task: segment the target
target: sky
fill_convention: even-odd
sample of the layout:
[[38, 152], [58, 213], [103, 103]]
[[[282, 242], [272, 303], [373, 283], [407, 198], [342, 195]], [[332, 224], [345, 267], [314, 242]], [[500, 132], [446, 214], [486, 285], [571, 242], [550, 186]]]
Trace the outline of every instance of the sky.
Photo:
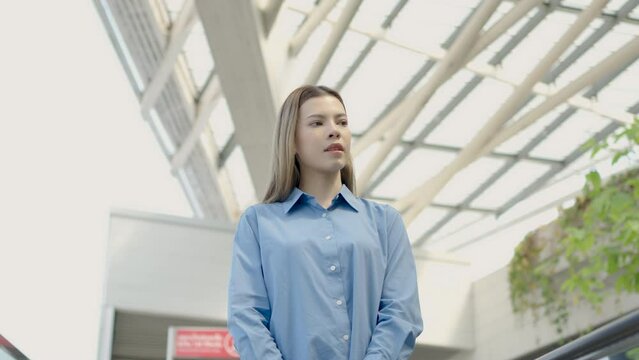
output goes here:
[[177, 182], [170, 174], [168, 164], [140, 113], [138, 104], [92, 1], [42, 1], [13, 1], [0, 12], [0, 42], [2, 49], [0, 60], [0, 233], [0, 332], [31, 359], [95, 359], [97, 355], [100, 309], [102, 303], [105, 253], [110, 208], [125, 208], [187, 216], [192, 214]]

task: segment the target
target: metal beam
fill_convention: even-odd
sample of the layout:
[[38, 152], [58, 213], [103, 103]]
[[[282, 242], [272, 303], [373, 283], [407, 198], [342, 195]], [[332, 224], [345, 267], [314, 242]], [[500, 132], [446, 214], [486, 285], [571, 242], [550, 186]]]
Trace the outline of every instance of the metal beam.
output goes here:
[[[576, 7], [563, 4], [559, 4], [557, 7], [557, 10], [562, 12], [574, 14], [580, 14], [584, 9]], [[619, 18], [619, 22], [635, 25], [639, 25], [639, 19], [633, 18], [626, 15], [625, 17]], [[603, 20], [618, 18], [616, 13], [609, 13], [603, 12], [598, 15], [598, 19], [599, 18]], [[520, 0], [506, 0], [512, 2], [516, 2]]]
[[[410, 147], [404, 147], [402, 153], [391, 162], [371, 183], [363, 194], [368, 195], [390, 174], [392, 173], [402, 160], [406, 158], [413, 147], [421, 147], [425, 138], [446, 118], [481, 81], [485, 78], [476, 74], [444, 107], [415, 138]], [[539, 10], [505, 45], [501, 50], [494, 55], [488, 63], [492, 65], [499, 64], [525, 37], [528, 33], [542, 21], [549, 12], [550, 6], [542, 6]], [[402, 94], [402, 96], [389, 106], [394, 106], [407, 94]], [[433, 65], [435, 61], [429, 60], [428, 64]], [[455, 152], [459, 152], [462, 148], [455, 148]], [[454, 34], [447, 42], [452, 42]], [[387, 115], [384, 112], [382, 116]], [[443, 47], [447, 47], [446, 43]]]
[[179, 148], [171, 159], [171, 165], [172, 171], [175, 171], [183, 166], [198, 142], [202, 133], [207, 126], [209, 117], [222, 95], [222, 92], [218, 78], [214, 77], [208, 84], [201, 97], [201, 100], [198, 104], [195, 120], [193, 126]]
[[[475, 207], [463, 207], [452, 205], [436, 203], [436, 202], [432, 204], [431, 203], [431, 207], [440, 209], [449, 210], [458, 210], [469, 211], [486, 214], [490, 214], [491, 215], [495, 213], [494, 209], [481, 208]], [[394, 199], [386, 197], [374, 196], [367, 196], [367, 198], [376, 201], [388, 203], [393, 201]]]
[[[597, 159], [592, 163], [583, 165], [574, 169], [568, 174], [561, 174], [554, 178], [544, 186], [545, 187], [539, 190], [542, 191], [547, 188], [563, 181], [573, 176], [593, 167], [600, 163], [608, 161], [612, 158], [612, 154], [609, 153]], [[463, 226], [441, 237], [436, 238], [432, 240], [435, 243], [446, 241], [449, 237], [468, 229], [476, 222], [481, 221], [489, 215], [486, 216], [471, 223]], [[543, 207], [544, 209], [563, 203], [564, 201], [572, 199], [579, 194], [581, 190], [577, 190], [566, 196], [563, 196], [559, 199], [557, 199]], [[474, 240], [465, 242], [462, 244], [455, 247], [455, 249], [458, 249], [471, 244], [471, 243], [480, 239], [485, 235], [477, 236], [474, 232], [468, 235]], [[526, 217], [531, 216], [537, 213], [539, 209], [528, 212], [523, 216], [519, 217], [517, 222], [525, 219]], [[488, 232], [493, 233], [500, 230], [492, 229]], [[502, 229], [510, 225], [500, 226], [497, 229]], [[639, 101], [636, 105], [639, 110]]]
[[[548, 171], [525, 189], [516, 195], [498, 210], [498, 214], [501, 214], [542, 187], [549, 179], [568, 166], [586, 151], [581, 145], [565, 158], [561, 164], [552, 165]], [[617, 69], [604, 80], [595, 85], [588, 91], [587, 96], [593, 96], [603, 87], [622, 72], [628, 63], [623, 61], [623, 54], [620, 56], [618, 51], [612, 56], [620, 58], [621, 65], [617, 65]], [[593, 137], [598, 140], [603, 138], [620, 126], [620, 123], [612, 123]], [[575, 112], [575, 109], [568, 109], [554, 122], [561, 123]], [[598, 68], [602, 71], [606, 70], [606, 65], [604, 61], [592, 69], [597, 72]], [[639, 54], [639, 48], [635, 44], [635, 59]], [[587, 78], [589, 74], [585, 74], [581, 77]], [[632, 49], [632, 40], [629, 45]], [[630, 111], [635, 110], [631, 107]], [[614, 59], [610, 61], [614, 63]]]
[[554, 95], [548, 98], [542, 103], [527, 113], [522, 115], [520, 119], [511, 125], [501, 129], [498, 133], [494, 134], [491, 140], [483, 147], [479, 153], [483, 154], [491, 151], [497, 146], [510, 138], [533, 123], [540, 117], [561, 103], [566, 101], [584, 88], [594, 83], [605, 76], [615, 72], [620, 71], [639, 58], [639, 37], [635, 37], [624, 45], [614, 53], [609, 56], [561, 89], [556, 91]]
[[348, 0], [337, 21], [334, 25], [332, 30], [309, 71], [305, 80], [305, 84], [316, 84], [329, 62], [339, 43], [343, 37], [363, 0]]
[[[554, 176], [570, 165], [582, 155], [588, 151], [583, 144], [582, 145], [573, 150], [562, 162], [561, 164], [552, 165], [548, 171], [531, 184], [516, 195], [505, 204], [497, 210], [497, 216], [503, 214], [519, 202], [525, 199], [533, 193], [537, 191], [542, 187]], [[621, 126], [619, 123], [612, 123], [593, 136], [593, 139], [597, 141], [601, 141]], [[639, 102], [629, 109], [629, 111], [639, 111]]]
[[[430, 134], [465, 98], [472, 91], [483, 81], [484, 77], [475, 75], [443, 108], [424, 129], [422, 129], [415, 139], [415, 144], [421, 144]], [[489, 64], [495, 65], [500, 63], [525, 37], [534, 28], [545, 18], [550, 11], [551, 6], [542, 6], [533, 17], [532, 16], [520, 30], [489, 60]], [[405, 148], [403, 152], [389, 164], [375, 180], [370, 185], [366, 193], [371, 193], [399, 164], [403, 159], [407, 157], [410, 149]], [[460, 147], [457, 152], [461, 151]]]
[[[381, 139], [381, 143], [375, 154], [369, 163], [359, 175], [358, 184], [359, 189], [365, 189], [378, 166], [382, 163], [407, 129], [412, 123], [421, 110], [439, 87], [455, 72], [464, 64], [462, 59], [466, 59], [473, 43], [478, 37], [478, 33], [498, 6], [501, 0], [484, 0], [479, 6], [471, 18], [463, 28], [460, 34], [442, 60], [436, 64], [433, 74], [422, 87], [413, 94], [409, 96], [391, 112], [392, 116], [386, 118], [377, 125], [384, 124], [388, 131]], [[356, 154], [373, 141], [377, 141], [380, 137], [376, 138], [371, 137], [363, 139], [356, 144], [354, 153]]]
[[106, 30], [116, 53], [123, 67], [132, 89], [138, 99], [141, 97], [144, 84], [139, 72], [125, 41], [116, 19], [110, 7], [107, 3], [100, 0], [93, 0], [94, 4]]
[[325, 18], [337, 2], [337, 0], [321, 0], [312, 12], [308, 14], [303, 12], [307, 17], [296, 33], [290, 40], [288, 51], [290, 56], [297, 56], [310, 37], [310, 35]]
[[[519, 202], [544, 186], [546, 182], [577, 159], [588, 151], [584, 147], [585, 143], [581, 145], [570, 153], [564, 160], [564, 164], [551, 166], [546, 172], [512, 198], [497, 211], [497, 216], [502, 214], [517, 203]], [[611, 123], [592, 137], [595, 141], [599, 141], [603, 139], [620, 127], [620, 125], [616, 123]]]
[[268, 36], [278, 15], [284, 0], [269, 0], [266, 5], [262, 10], [261, 8], [262, 21], [264, 33]]
[[252, 0], [195, 0], [195, 4], [205, 31], [209, 46], [215, 59], [217, 72], [236, 130], [236, 139], [244, 154], [257, 197], [261, 198], [266, 191], [267, 182], [271, 175], [270, 156], [272, 151], [271, 136], [273, 132], [276, 116], [275, 98], [268, 74], [263, 51], [264, 35], [258, 19], [258, 12]]
[[232, 133], [231, 135], [222, 149], [219, 153], [218, 156], [217, 166], [219, 170], [220, 169], [224, 166], [227, 160], [237, 145], [237, 143], [235, 133]]
[[[585, 53], [584, 49], [589, 49], [596, 43], [613, 27], [608, 23], [616, 23], [616, 21], [611, 19], [606, 22], [578, 46], [558, 65], [545, 77], [545, 82], [553, 82], [564, 70], [568, 68], [567, 64], [571, 64]], [[550, 134], [575, 113], [577, 109], [574, 107], [570, 107], [556, 118], [550, 125], [545, 128], [523, 147], [517, 156], [523, 158], [528, 156], [530, 152]], [[517, 163], [515, 159], [509, 159], [505, 164], [461, 203], [462, 206], [468, 205], [494, 183]], [[414, 244], [414, 246], [420, 246], [455, 216], [460, 212], [456, 211], [448, 214], [419, 238]], [[622, 72], [618, 71], [592, 87], [585, 93], [584, 97], [589, 98], [596, 95], [598, 91]], [[563, 167], [568, 166], [565, 160], [556, 162], [550, 168]], [[619, 11], [621, 16], [629, 8], [626, 6]], [[522, 107], [535, 97], [531, 96], [527, 100]], [[530, 196], [528, 192], [524, 197]], [[502, 207], [502, 212], [507, 210]]]
[[[558, 160], [536, 157], [523, 154], [520, 153], [516, 154], [497, 152], [492, 152], [486, 156], [498, 159], [513, 160], [525, 160], [549, 165], [562, 163], [562, 161]], [[463, 149], [461, 147], [421, 142], [401, 140], [399, 146], [406, 148], [415, 148], [432, 150], [453, 153], [457, 153]], [[352, 134], [352, 138], [356, 139], [362, 136], [361, 134]]]
[[[481, 45], [473, 47], [473, 51], [475, 55], [482, 50], [498, 37], [504, 27], [510, 25], [525, 15], [526, 12], [531, 9], [537, 0], [527, 0], [518, 5], [508, 14], [484, 33], [480, 35]], [[377, 30], [368, 31], [352, 28], [350, 30], [366, 35], [374, 41], [382, 41], [425, 55], [429, 58], [429, 62], [424, 66], [428, 69], [433, 66], [433, 60], [441, 60], [446, 56], [447, 50], [440, 49], [434, 53], [425, 53], [409, 46], [390, 40], [383, 35], [385, 30], [386, 22]], [[375, 120], [374, 124], [367, 133], [367, 138], [357, 146], [367, 147], [377, 139], [383, 136], [384, 132], [390, 127], [390, 123], [381, 123]], [[342, 86], [364, 57], [361, 53], [355, 63], [340, 81], [337, 85]], [[461, 27], [458, 27], [453, 35], [448, 39], [444, 45], [445, 49], [451, 43], [452, 38], [456, 38], [457, 33]], [[389, 17], [391, 21], [400, 9], [403, 4], [398, 4]], [[362, 52], [365, 54], [372, 48], [371, 41]], [[357, 147], [353, 150], [355, 155], [359, 153], [361, 149]], [[388, 107], [385, 110], [385, 115], [391, 113], [394, 107], [390, 111]], [[466, 19], [461, 23], [468, 23], [470, 20]], [[477, 9], [468, 18], [472, 18]], [[468, 70], [475, 71], [474, 69], [467, 67]], [[395, 107], [395, 101], [391, 102]], [[551, 6], [545, 5], [546, 9]], [[404, 96], [400, 97], [403, 101]], [[417, 82], [422, 78], [418, 78]]]
[[[112, 1], [104, 1], [99, 4], [105, 7], [104, 11], [108, 13], [120, 30], [120, 35], [117, 40], [122, 42], [117, 46], [131, 50], [127, 61], [122, 63], [125, 68], [133, 68], [139, 79], [133, 85], [137, 92], [150, 82], [159, 67], [168, 46], [164, 25], [157, 22], [152, 3], [141, 1], [128, 2]], [[217, 179], [211, 173], [209, 167], [204, 163], [205, 157], [199, 145], [193, 149], [184, 166], [175, 173], [186, 194], [196, 216], [219, 219], [228, 219], [228, 214], [220, 195]], [[167, 79], [153, 107], [157, 113], [157, 121], [149, 122], [157, 139], [162, 140], [155, 125], [164, 129], [173, 146], [179, 146], [192, 127], [195, 111], [193, 99], [185, 97], [178, 84], [187, 81], [183, 71], [174, 71]], [[147, 120], [151, 119], [150, 112], [142, 112], [142, 116]], [[165, 152], [165, 156], [170, 159], [174, 152]]]
[[513, 92], [505, 102], [489, 120], [473, 139], [469, 142], [455, 159], [438, 174], [433, 177], [394, 204], [399, 209], [403, 210], [409, 208], [404, 215], [404, 220], [409, 223], [423, 210], [450, 180], [453, 176], [469, 164], [478, 158], [479, 153], [495, 134], [516, 112], [532, 91], [533, 86], [537, 83], [559, 57], [564, 52], [595, 17], [599, 14], [608, 0], [594, 0], [591, 4], [576, 20], [573, 24], [560, 38]]
[[196, 20], [195, 8], [192, 0], [186, 0], [181, 11], [172, 26], [170, 31], [169, 42], [150, 82], [146, 88], [140, 100], [141, 112], [147, 112], [152, 107], [162, 91], [166, 82], [173, 73], [176, 61], [181, 52], [184, 45]]
[[[509, 29], [518, 21], [522, 18], [531, 10], [538, 5], [542, 4], [542, 0], [521, 0], [516, 3], [514, 7], [489, 29], [481, 33], [477, 41], [468, 55], [466, 61], [471, 60]], [[550, 7], [555, 5], [547, 5]]]
[[[384, 42], [425, 56], [430, 61], [429, 66], [433, 66], [443, 60], [448, 51], [444, 48], [428, 51], [423, 51], [395, 40], [388, 39], [383, 33], [383, 29], [375, 30], [368, 30], [350, 26], [349, 30], [366, 36], [378, 42]], [[462, 67], [468, 71], [486, 78], [490, 78], [517, 88], [521, 84], [504, 72], [501, 67], [491, 63], [485, 64], [467, 63]], [[576, 97], [569, 100], [572, 105], [587, 111], [593, 111], [598, 114], [620, 122], [628, 122], [629, 116], [626, 112], [612, 109], [604, 105], [592, 106], [593, 100]], [[379, 121], [374, 122], [363, 141], [353, 147], [352, 154], [355, 156], [382, 137], [395, 125], [393, 121]], [[551, 96], [554, 89], [541, 81], [533, 86], [533, 94], [544, 96]], [[386, 111], [386, 119], [390, 116], [393, 120], [402, 113], [393, 107]], [[550, 11], [558, 0], [554, 0], [549, 4], [539, 6], [546, 11]], [[305, 12], [293, 7], [288, 7], [292, 10], [304, 14]], [[520, 36], [524, 37], [528, 34], [520, 31], [515, 37]], [[346, 74], [349, 78], [352, 74], [350, 68]], [[363, 61], [363, 57], [358, 57], [357, 61]], [[406, 101], [406, 95], [400, 99]], [[327, 20], [328, 24], [334, 22]], [[341, 82], [337, 85], [343, 86]], [[363, 49], [368, 50], [368, 46]]]

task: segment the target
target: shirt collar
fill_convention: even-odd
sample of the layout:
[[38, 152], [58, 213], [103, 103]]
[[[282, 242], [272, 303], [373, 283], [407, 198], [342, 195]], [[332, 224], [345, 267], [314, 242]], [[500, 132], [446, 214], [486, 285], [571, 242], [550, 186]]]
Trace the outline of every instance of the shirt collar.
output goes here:
[[[360, 201], [348, 188], [345, 184], [342, 184], [340, 191], [337, 196], [341, 196], [355, 211], [359, 212], [361, 209], [361, 205]], [[292, 208], [299, 200], [302, 196], [312, 196], [299, 189], [296, 185], [293, 189], [287, 198], [283, 203], [285, 213], [288, 213]]]

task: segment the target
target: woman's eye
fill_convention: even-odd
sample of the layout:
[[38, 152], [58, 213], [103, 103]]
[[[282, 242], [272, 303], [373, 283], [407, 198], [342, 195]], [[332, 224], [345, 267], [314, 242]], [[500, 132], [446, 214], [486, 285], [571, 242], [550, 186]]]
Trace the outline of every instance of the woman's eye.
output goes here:
[[348, 125], [348, 121], [346, 120], [345, 120], [341, 122], [342, 125], [347, 126]]
[[310, 124], [313, 126], [320, 125], [322, 124], [321, 121], [315, 121]]

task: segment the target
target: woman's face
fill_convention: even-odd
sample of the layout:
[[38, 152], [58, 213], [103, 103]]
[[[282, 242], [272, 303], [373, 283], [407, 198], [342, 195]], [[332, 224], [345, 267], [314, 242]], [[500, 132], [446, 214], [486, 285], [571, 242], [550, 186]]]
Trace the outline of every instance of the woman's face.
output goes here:
[[345, 110], [340, 101], [335, 97], [328, 95], [309, 99], [301, 104], [295, 137], [295, 146], [302, 170], [331, 174], [339, 171], [347, 164], [347, 155], [350, 154], [351, 135]]

